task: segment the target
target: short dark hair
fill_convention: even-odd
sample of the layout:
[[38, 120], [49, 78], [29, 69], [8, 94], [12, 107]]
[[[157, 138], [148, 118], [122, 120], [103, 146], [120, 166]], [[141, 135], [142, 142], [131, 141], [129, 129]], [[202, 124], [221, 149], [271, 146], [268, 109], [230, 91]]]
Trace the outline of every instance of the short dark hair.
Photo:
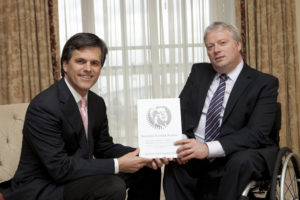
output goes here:
[[103, 67], [108, 51], [107, 47], [104, 41], [100, 38], [94, 34], [90, 33], [78, 33], [74, 35], [66, 42], [66, 43], [63, 49], [61, 59], [61, 74], [63, 78], [64, 76], [63, 62], [65, 61], [68, 63], [72, 56], [74, 50], [78, 50], [84, 47], [99, 47], [101, 51], [101, 67]]

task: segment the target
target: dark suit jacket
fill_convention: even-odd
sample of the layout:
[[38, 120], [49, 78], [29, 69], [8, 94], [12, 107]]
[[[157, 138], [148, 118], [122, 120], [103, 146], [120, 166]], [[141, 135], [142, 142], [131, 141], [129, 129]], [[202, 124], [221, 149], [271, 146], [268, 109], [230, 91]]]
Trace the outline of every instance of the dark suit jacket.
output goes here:
[[56, 200], [63, 199], [63, 185], [68, 182], [82, 177], [103, 174], [114, 174], [114, 163], [112, 158], [117, 158], [134, 149], [118, 144], [114, 144], [108, 132], [108, 124], [106, 112], [106, 107], [103, 99], [90, 91], [88, 93], [88, 142], [85, 135], [84, 128], [78, 106], [75, 100], [63, 79], [62, 79], [40, 94], [33, 99], [28, 108], [25, 119], [23, 131], [23, 141], [20, 162], [16, 173], [11, 182], [10, 190], [5, 196], [7, 200], [13, 199], [17, 200], [24, 199], [28, 200], [35, 199], [48, 200]]
[[[255, 70], [244, 64], [243, 68], [233, 87], [225, 109], [223, 120], [221, 126], [219, 141], [224, 150], [227, 157], [236, 152], [248, 149], [258, 149], [258, 153], [263, 156], [267, 164], [269, 171], [272, 171], [277, 151], [278, 150], [275, 143], [270, 136], [273, 124], [275, 120], [277, 108], [278, 83], [278, 79], [272, 76]], [[182, 119], [182, 126], [183, 132], [191, 138], [195, 137], [193, 131], [198, 126], [207, 93], [211, 83], [216, 73], [213, 69], [211, 64], [207, 63], [202, 63], [193, 65], [192, 70], [185, 86], [180, 95]]]

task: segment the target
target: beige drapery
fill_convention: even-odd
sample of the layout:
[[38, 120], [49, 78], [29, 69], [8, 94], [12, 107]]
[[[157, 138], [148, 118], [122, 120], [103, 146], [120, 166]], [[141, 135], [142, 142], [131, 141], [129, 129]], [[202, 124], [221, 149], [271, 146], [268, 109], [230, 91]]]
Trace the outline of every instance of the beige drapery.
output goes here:
[[59, 78], [59, 52], [58, 15], [57, 0], [1, 0], [0, 3], [0, 91], [0, 104], [7, 104], [24, 102], [28, 102], [37, 94], [46, 88]]
[[272, 74], [278, 77], [280, 86], [278, 100], [281, 104], [282, 110], [282, 121], [280, 135], [280, 146], [289, 146], [295, 153], [300, 154], [300, 138], [299, 134], [300, 124], [300, 88], [298, 59], [296, 29], [295, 4], [295, 0], [244, 0], [236, 0], [236, 4], [237, 24], [241, 31], [244, 41], [244, 58], [252, 67], [264, 72]]

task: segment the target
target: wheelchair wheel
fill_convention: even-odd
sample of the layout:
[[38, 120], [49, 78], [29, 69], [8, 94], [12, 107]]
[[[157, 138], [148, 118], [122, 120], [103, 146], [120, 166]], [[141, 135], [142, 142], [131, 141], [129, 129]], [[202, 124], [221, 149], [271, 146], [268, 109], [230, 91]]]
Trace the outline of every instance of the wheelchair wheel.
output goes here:
[[300, 178], [299, 173], [298, 162], [298, 158], [289, 148], [285, 147], [280, 150], [278, 154], [273, 175], [271, 183], [270, 199], [273, 200], [299, 200], [299, 193], [300, 195], [299, 184]]

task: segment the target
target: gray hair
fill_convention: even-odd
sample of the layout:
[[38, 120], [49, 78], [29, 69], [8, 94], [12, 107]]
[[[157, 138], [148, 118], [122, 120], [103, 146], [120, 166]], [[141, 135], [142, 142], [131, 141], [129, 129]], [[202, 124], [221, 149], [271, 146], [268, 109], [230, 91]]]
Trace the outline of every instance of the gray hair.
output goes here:
[[230, 24], [223, 22], [214, 22], [205, 29], [204, 36], [204, 43], [206, 40], [207, 34], [210, 32], [215, 31], [224, 30], [224, 29], [229, 31], [234, 41], [235, 40], [237, 42], [241, 41], [241, 46], [242, 44], [242, 40], [240, 32], [237, 27], [231, 24]]

